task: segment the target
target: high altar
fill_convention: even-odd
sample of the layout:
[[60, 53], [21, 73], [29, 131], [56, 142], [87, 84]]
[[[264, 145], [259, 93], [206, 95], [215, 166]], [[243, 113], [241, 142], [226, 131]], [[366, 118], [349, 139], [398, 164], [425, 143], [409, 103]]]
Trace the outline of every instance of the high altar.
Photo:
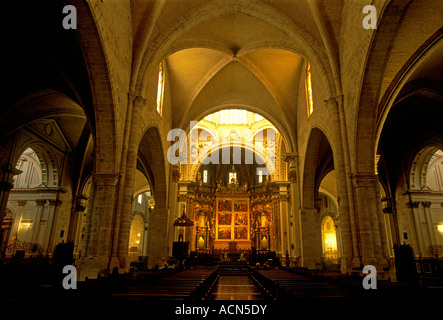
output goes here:
[[225, 253], [251, 254], [251, 252], [266, 253], [280, 250], [276, 246], [275, 237], [279, 237], [278, 228], [281, 200], [288, 201], [279, 195], [279, 187], [274, 183], [269, 183], [263, 186], [249, 188], [232, 183], [225, 186], [217, 185], [217, 187], [206, 187], [194, 182], [180, 182], [179, 187], [179, 211], [195, 224], [188, 228], [179, 228], [176, 232], [176, 238], [180, 237], [189, 243], [189, 251], [217, 255]]

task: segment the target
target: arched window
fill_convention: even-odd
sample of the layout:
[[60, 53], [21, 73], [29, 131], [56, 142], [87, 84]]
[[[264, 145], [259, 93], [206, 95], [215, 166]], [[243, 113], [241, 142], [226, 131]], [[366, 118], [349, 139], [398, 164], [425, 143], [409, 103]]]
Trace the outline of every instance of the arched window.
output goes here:
[[335, 261], [337, 258], [337, 242], [335, 226], [333, 219], [328, 215], [323, 221], [321, 228], [322, 239], [323, 251], [323, 257], [327, 260]]
[[203, 183], [208, 183], [208, 170], [204, 169], [206, 170], [203, 170]]
[[260, 170], [258, 170], [258, 183], [262, 183], [263, 181], [263, 172], [260, 168]]
[[131, 261], [137, 261], [138, 257], [142, 255], [144, 230], [144, 223], [142, 217], [137, 213], [133, 218], [131, 222], [130, 228], [129, 243], [129, 256]]
[[161, 116], [162, 114], [163, 103], [164, 95], [164, 87], [165, 83], [164, 68], [164, 62], [162, 61], [159, 65], [158, 85], [157, 96], [157, 111]]
[[16, 168], [22, 171], [22, 173], [15, 177], [14, 186], [16, 188], [34, 188], [46, 183], [44, 183], [43, 179], [43, 172], [44, 168], [42, 168], [41, 162], [35, 151], [31, 148], [29, 148], [24, 151], [19, 160], [17, 164]]
[[307, 109], [308, 117], [310, 117], [313, 112], [313, 100], [312, 85], [311, 66], [309, 62], [307, 63], [306, 72], [306, 89]]

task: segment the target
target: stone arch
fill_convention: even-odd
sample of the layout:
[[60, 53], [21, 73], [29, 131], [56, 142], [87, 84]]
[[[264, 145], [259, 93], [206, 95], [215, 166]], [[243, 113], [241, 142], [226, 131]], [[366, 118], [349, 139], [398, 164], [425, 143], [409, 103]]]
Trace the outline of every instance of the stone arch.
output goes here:
[[[269, 121], [282, 136], [283, 142], [288, 153], [295, 149], [294, 144], [292, 139], [290, 133], [286, 130], [287, 126], [279, 121], [276, 117], [261, 109], [255, 106], [250, 105], [242, 103], [223, 103], [219, 104], [216, 101], [213, 106], [208, 106], [205, 111], [205, 112], [197, 116], [196, 119], [201, 120], [206, 116], [221, 110], [228, 109], [240, 109], [249, 111], [258, 114], [262, 116]], [[184, 131], [188, 133], [190, 130], [190, 125], [185, 123]]]
[[[377, 28], [372, 38], [365, 64], [366, 68], [363, 78], [356, 117], [356, 129], [354, 133], [355, 141], [355, 159], [351, 165], [355, 171], [367, 174], [374, 174], [375, 154], [383, 127], [384, 123], [391, 108], [410, 75], [417, 70], [428, 52], [432, 52], [432, 47], [439, 42], [443, 34], [443, 27], [430, 35], [412, 55], [404, 62], [390, 82], [384, 92], [382, 90], [386, 69], [385, 69], [393, 42], [409, 8], [410, 2], [396, 0], [391, 2], [385, 7]], [[380, 56], [385, 58], [380, 60]]]
[[48, 146], [38, 141], [28, 141], [20, 146], [14, 158], [14, 166], [18, 163], [19, 159], [22, 155], [27, 149], [32, 149], [35, 153], [40, 163], [41, 175], [41, 184], [45, 186], [54, 187], [58, 187], [60, 181], [61, 176], [60, 174], [62, 170], [61, 165], [62, 165], [55, 156], [51, 150], [49, 150]]
[[138, 153], [140, 161], [148, 168], [152, 175], [150, 175], [152, 191], [151, 193], [154, 197], [155, 205], [149, 217], [149, 226], [147, 254], [149, 256], [148, 263], [150, 268], [156, 265], [164, 265], [168, 252], [168, 235], [170, 227], [168, 224], [168, 195], [167, 193], [169, 173], [165, 155], [159, 129], [154, 126], [150, 126], [143, 135], [138, 148]]
[[162, 140], [158, 128], [154, 126], [150, 126], [146, 131], [141, 140], [139, 148], [144, 147], [149, 147], [149, 150], [139, 150], [139, 153], [145, 164], [145, 166], [149, 167], [152, 172], [152, 178], [151, 185], [156, 203], [156, 209], [165, 209], [166, 206], [167, 173], [165, 159], [165, 153], [163, 150]]
[[117, 129], [116, 125], [118, 121], [116, 114], [115, 97], [110, 76], [108, 56], [103, 45], [102, 36], [97, 26], [97, 19], [94, 15], [90, 6], [85, 1], [74, 1], [78, 16], [82, 16], [82, 21], [78, 25], [78, 34], [87, 67], [91, 84], [92, 98], [94, 106], [94, 121], [92, 130], [95, 144], [95, 172], [112, 173], [116, 172], [118, 160], [117, 159], [118, 146], [117, 137]]
[[[259, 158], [261, 162], [265, 162], [264, 158], [262, 154], [258, 153], [251, 148], [246, 147], [242, 145], [230, 145], [229, 147], [235, 148], [239, 148], [242, 151], [247, 151], [245, 150], [252, 152], [254, 159], [254, 157], [258, 157]], [[203, 164], [199, 163], [198, 165], [193, 165], [191, 170], [191, 176], [196, 182], [197, 180], [197, 176], [200, 169]], [[218, 151], [220, 156], [223, 148], [228, 147], [220, 144], [214, 149]], [[244, 172], [241, 173], [244, 174]]]
[[429, 164], [431, 160], [434, 155], [440, 148], [433, 146], [428, 146], [419, 151], [414, 158], [411, 164], [409, 172], [409, 181], [411, 189], [422, 189], [427, 188], [427, 183], [426, 178]]
[[318, 198], [318, 194], [321, 182], [326, 175], [334, 169], [333, 151], [329, 140], [321, 129], [314, 127], [311, 131], [307, 145], [303, 169], [302, 202], [304, 208], [309, 209], [313, 209], [317, 207], [316, 200]]

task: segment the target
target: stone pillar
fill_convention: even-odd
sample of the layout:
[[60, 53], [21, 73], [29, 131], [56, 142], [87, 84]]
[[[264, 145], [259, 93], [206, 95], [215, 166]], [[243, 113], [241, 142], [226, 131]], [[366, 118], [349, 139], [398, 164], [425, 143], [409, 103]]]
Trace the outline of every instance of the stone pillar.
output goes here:
[[320, 215], [317, 208], [311, 209], [305, 208], [301, 208], [300, 212], [301, 218], [301, 224], [302, 228], [301, 233], [301, 239], [302, 243], [301, 252], [301, 266], [307, 267], [311, 269], [319, 268], [321, 261], [322, 256], [321, 229]]
[[419, 206], [421, 202], [415, 201], [410, 201], [406, 203], [407, 208], [410, 209], [409, 213], [409, 217], [411, 229], [412, 237], [412, 244], [413, 252], [415, 256], [422, 256], [423, 237], [423, 233], [421, 228]]
[[301, 238], [301, 213], [300, 209], [301, 205], [300, 200], [300, 187], [298, 179], [299, 174], [298, 171], [298, 155], [294, 153], [288, 153], [285, 158], [288, 166], [288, 179], [290, 183], [290, 191], [289, 193], [290, 197], [291, 209], [289, 214], [290, 218], [291, 244], [290, 258], [294, 257], [297, 259], [301, 258], [302, 245]]
[[82, 195], [78, 195], [75, 201], [75, 204], [73, 208], [71, 208], [71, 216], [69, 225], [67, 241], [74, 243], [74, 253], [76, 259], [81, 254], [82, 246], [81, 231], [84, 217], [84, 213], [86, 209], [86, 205], [88, 198]]
[[334, 167], [336, 171], [336, 180], [338, 196], [338, 209], [339, 213], [341, 237], [342, 243], [341, 272], [348, 273], [361, 270], [359, 239], [354, 207], [354, 202], [352, 196], [352, 183], [350, 177], [349, 153], [347, 139], [346, 127], [344, 116], [343, 95], [329, 98], [326, 102], [326, 108], [330, 114], [330, 120], [335, 125], [331, 125], [334, 145]]
[[273, 227], [272, 243], [273, 251], [275, 251], [277, 255], [277, 256], [282, 254], [282, 236], [283, 230], [281, 230], [281, 224], [280, 207], [278, 198], [275, 196], [273, 196], [272, 199], [273, 216], [274, 220]]
[[40, 227], [40, 223], [42, 216], [44, 204], [46, 203], [46, 200], [44, 199], [36, 199], [35, 202], [37, 206], [37, 210], [35, 219], [33, 227], [34, 230], [32, 238], [32, 242], [34, 243], [38, 243], [39, 239]]
[[280, 232], [281, 254], [284, 258], [287, 252], [292, 258], [293, 254], [293, 250], [291, 248], [291, 243], [293, 243], [292, 218], [294, 217], [290, 214], [289, 191], [289, 184], [285, 182], [277, 182], [278, 188], [278, 194], [277, 198], [278, 200], [277, 204], [279, 207], [280, 219]]
[[125, 145], [122, 157], [121, 174], [121, 182], [118, 191], [116, 204], [114, 230], [113, 237], [111, 241], [110, 264], [110, 271], [116, 267], [120, 270], [129, 271], [129, 263], [127, 262], [132, 208], [132, 199], [133, 195], [139, 145], [133, 141], [139, 141], [139, 131], [142, 126], [140, 125], [141, 115], [141, 111], [146, 104], [146, 100], [142, 96], [138, 96], [133, 94], [128, 94], [128, 112], [125, 126], [127, 131], [125, 134]]
[[393, 249], [394, 245], [399, 243], [398, 238], [398, 227], [396, 227], [394, 212], [394, 209], [391, 198], [382, 199], [383, 207], [384, 219], [384, 223], [386, 227], [386, 237], [388, 252], [390, 257], [394, 257], [394, 253]]
[[[193, 197], [193, 191], [191, 187], [191, 181], [179, 181], [178, 184], [178, 190], [177, 201], [178, 205], [176, 207], [175, 213], [171, 220], [171, 223], [173, 227], [174, 221], [182, 215], [184, 210], [187, 217], [191, 219], [192, 218], [191, 214], [192, 208], [192, 202], [191, 198]], [[194, 241], [195, 237], [188, 235], [186, 231], [183, 235], [183, 241], [189, 241], [190, 245], [194, 245]], [[179, 234], [184, 230], [176, 227], [174, 229], [174, 236], [173, 241], [178, 241]]]
[[168, 239], [166, 240], [168, 244], [168, 255], [172, 257], [172, 242], [177, 240], [178, 235], [176, 235], [176, 229], [173, 224], [176, 218], [181, 215], [180, 208], [180, 204], [178, 200], [179, 187], [180, 169], [180, 165], [176, 164], [171, 166], [171, 176], [172, 180], [169, 186], [169, 195], [170, 193], [169, 199], [170, 199], [169, 203], [170, 211], [168, 223], [169, 232], [168, 233]]
[[380, 197], [378, 186], [378, 176], [374, 174], [369, 174], [365, 175], [354, 175], [351, 177], [354, 190], [357, 230], [358, 230], [361, 261], [363, 265], [372, 265], [376, 267], [379, 276], [382, 277], [383, 268], [389, 267], [389, 263], [386, 244], [386, 236], [384, 228]]
[[45, 238], [44, 242], [47, 247], [46, 246], [46, 251], [48, 256], [52, 256], [56, 244], [57, 235], [55, 234], [56, 230], [58, 214], [57, 216], [57, 209], [62, 203], [63, 202], [57, 199], [51, 199], [47, 201], [49, 202], [49, 203], [46, 234], [45, 233]]
[[91, 191], [90, 201], [92, 201], [91, 210], [88, 209], [87, 223], [90, 225], [87, 229], [88, 235], [84, 242], [85, 246], [83, 255], [80, 261], [78, 271], [78, 278], [84, 281], [85, 277], [92, 278], [96, 278], [101, 273], [110, 271], [108, 263], [110, 256], [110, 252], [112, 241], [112, 232], [114, 219], [115, 207], [116, 190], [119, 179], [119, 175], [115, 174], [96, 174], [93, 175], [93, 188]]
[[149, 229], [149, 225], [146, 221], [144, 224], [143, 239], [142, 251], [141, 255], [145, 257], [149, 254], [147, 252], [149, 239], [148, 235], [149, 235], [148, 231]]
[[[429, 239], [429, 245], [433, 245], [437, 244], [437, 243], [434, 224], [432, 217], [431, 210], [431, 204], [433, 204], [429, 201], [425, 201], [423, 202], [422, 202], [424, 213], [425, 220], [427, 223], [427, 231]], [[428, 246], [424, 249], [426, 249], [426, 255], [429, 255], [429, 246]]]

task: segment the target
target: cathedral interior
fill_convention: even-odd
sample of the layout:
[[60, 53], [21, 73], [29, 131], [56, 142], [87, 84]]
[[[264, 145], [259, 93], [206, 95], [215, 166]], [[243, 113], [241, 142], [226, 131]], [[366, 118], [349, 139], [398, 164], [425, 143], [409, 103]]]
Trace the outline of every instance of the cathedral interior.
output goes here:
[[[369, 294], [443, 299], [443, 1], [437, 0], [51, 0], [16, 0], [1, 4], [0, 29], [3, 47], [0, 123], [0, 263], [1, 299], [101, 296], [109, 300], [274, 300], [291, 301], [298, 298], [359, 297], [365, 300]], [[65, 265], [76, 267], [70, 290], [62, 287]], [[369, 286], [377, 284], [377, 291], [362, 287], [370, 274]]]

